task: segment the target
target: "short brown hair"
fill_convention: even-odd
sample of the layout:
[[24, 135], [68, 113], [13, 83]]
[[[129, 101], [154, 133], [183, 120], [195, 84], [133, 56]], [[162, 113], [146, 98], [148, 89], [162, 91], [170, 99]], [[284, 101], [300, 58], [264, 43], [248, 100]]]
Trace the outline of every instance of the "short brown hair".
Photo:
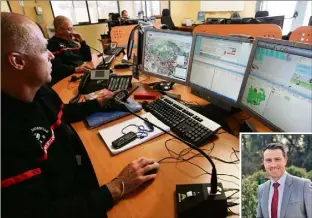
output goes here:
[[263, 150], [264, 153], [266, 150], [276, 150], [278, 149], [282, 151], [284, 157], [288, 156], [287, 155], [286, 149], [284, 145], [280, 143], [271, 143], [267, 144]]

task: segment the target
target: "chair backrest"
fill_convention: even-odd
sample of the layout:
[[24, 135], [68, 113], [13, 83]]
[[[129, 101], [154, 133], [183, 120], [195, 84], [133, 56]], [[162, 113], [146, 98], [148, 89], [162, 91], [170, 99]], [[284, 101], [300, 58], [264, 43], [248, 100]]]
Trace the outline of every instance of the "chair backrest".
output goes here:
[[[117, 46], [120, 47], [126, 47], [128, 43], [128, 40], [132, 30], [136, 25], [128, 25], [126, 26], [116, 26], [111, 28], [110, 37], [111, 35], [111, 41], [113, 42], [117, 42]], [[137, 44], [137, 40], [138, 38], [136, 33], [134, 41], [136, 45]]]
[[162, 14], [162, 16], [170, 16], [170, 10], [168, 9], [163, 9]]
[[290, 36], [289, 41], [303, 42], [306, 43], [312, 43], [312, 26], [302, 26], [300, 27], [299, 27], [292, 32]]
[[256, 19], [258, 17], [264, 17], [269, 16], [269, 12], [267, 11], [257, 11], [255, 15]]
[[162, 14], [161, 20], [161, 24], [165, 24], [167, 27], [167, 28], [172, 30], [176, 28], [174, 24], [170, 15], [170, 13], [169, 9], [163, 9]]
[[282, 38], [282, 33], [281, 29], [278, 25], [272, 24], [236, 24], [220, 25], [216, 24], [214, 25], [200, 25], [194, 28], [193, 33], [206, 33], [218, 35], [222, 35], [224, 36], [232, 34], [242, 34], [252, 36], [253, 38], [260, 37], [267, 37], [271, 38], [280, 39]]

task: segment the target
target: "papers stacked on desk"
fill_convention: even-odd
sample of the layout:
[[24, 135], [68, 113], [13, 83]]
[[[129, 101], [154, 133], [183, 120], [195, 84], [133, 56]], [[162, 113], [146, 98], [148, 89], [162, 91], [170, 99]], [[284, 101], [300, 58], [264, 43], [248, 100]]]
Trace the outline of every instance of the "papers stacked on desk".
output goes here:
[[[119, 124], [99, 130], [99, 133], [112, 155], [115, 155], [138, 145], [150, 140], [160, 135], [164, 134], [164, 132], [159, 129], [155, 127], [153, 132], [148, 132], [148, 136], [145, 137], [141, 139], [138, 138], [126, 145], [118, 149], [114, 149], [112, 146], [112, 142], [123, 135], [121, 131], [123, 128], [131, 124], [140, 125], [144, 125], [147, 130], [148, 128], [144, 122], [144, 121], [137, 117], [134, 118]], [[170, 128], [164, 124], [155, 117], [150, 113], [146, 113], [140, 116], [144, 117], [142, 118], [147, 118], [150, 122], [162, 128], [167, 131], [170, 131]], [[136, 127], [127, 127], [124, 132], [127, 132], [132, 131], [136, 133], [138, 131]]]

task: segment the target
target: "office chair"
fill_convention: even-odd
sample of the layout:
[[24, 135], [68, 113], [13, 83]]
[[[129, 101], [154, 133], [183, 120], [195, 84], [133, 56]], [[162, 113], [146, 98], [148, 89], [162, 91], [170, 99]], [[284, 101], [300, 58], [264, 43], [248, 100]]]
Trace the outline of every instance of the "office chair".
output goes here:
[[260, 17], [265, 17], [269, 16], [269, 12], [267, 11], [257, 11], [255, 15], [255, 18]]
[[177, 28], [175, 26], [170, 15], [170, 13], [169, 9], [163, 9], [162, 14], [161, 20], [161, 24], [165, 24], [167, 27], [167, 29], [173, 30]]
[[235, 13], [232, 13], [230, 18], [233, 19], [240, 19], [241, 18], [239, 13], [237, 12], [233, 12]]

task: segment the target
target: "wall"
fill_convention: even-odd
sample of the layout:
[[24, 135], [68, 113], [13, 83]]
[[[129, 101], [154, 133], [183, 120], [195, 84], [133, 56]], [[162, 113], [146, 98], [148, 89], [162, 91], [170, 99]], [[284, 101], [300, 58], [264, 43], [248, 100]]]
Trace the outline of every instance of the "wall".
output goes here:
[[[25, 15], [29, 17], [32, 20], [40, 24], [43, 28], [45, 32], [46, 37], [47, 35], [47, 31], [46, 27], [48, 24], [52, 24], [54, 19], [51, 7], [49, 1], [35, 1], [31, 0], [33, 1], [24, 1], [24, 5]], [[102, 47], [101, 43], [96, 39], [100, 39], [100, 34], [103, 34], [104, 30], [104, 24], [95, 24], [93, 25], [77, 26], [75, 27], [76, 31], [80, 32], [88, 43], [91, 46], [101, 51]], [[9, 1], [9, 2], [12, 12], [23, 14], [23, 11], [18, 2], [19, 1]], [[43, 14], [40, 16], [36, 15], [34, 7], [36, 6], [41, 6], [43, 10]]]
[[[49, 1], [23, 1], [24, 3], [24, 7], [25, 15], [29, 17], [32, 20], [40, 24], [43, 28], [46, 35], [47, 37], [47, 31], [46, 26], [47, 24], [51, 24], [53, 21], [53, 16]], [[9, 2], [12, 12], [23, 14], [23, 11], [21, 7], [20, 6], [18, 1], [9, 1]], [[35, 13], [35, 9], [33, 8], [36, 6], [41, 6], [43, 11], [43, 14], [39, 16]]]
[[[200, 12], [200, 1], [171, 1], [171, 15], [172, 19], [176, 26], [180, 26], [184, 18], [190, 18], [194, 20], [195, 22], [197, 19], [197, 14], [199, 10]], [[244, 4], [244, 10], [239, 12], [240, 16], [243, 17], [253, 17], [255, 13], [256, 1], [245, 1]], [[227, 11], [229, 12], [207, 12], [205, 16], [205, 18], [209, 17], [224, 18], [229, 18], [233, 12], [231, 11]]]
[[1, 1], [1, 12], [10, 12], [10, 10], [6, 1]]
[[200, 1], [171, 1], [170, 4], [171, 16], [173, 21], [176, 26], [181, 26], [182, 22], [184, 18], [191, 18], [189, 19], [197, 20], [197, 14], [199, 10], [200, 6]]
[[[94, 25], [76, 26], [75, 27], [75, 31], [76, 31], [82, 34], [82, 35], [88, 44], [89, 45], [94, 48], [100, 51], [103, 51], [103, 48], [101, 43], [98, 39], [102, 38], [99, 36], [102, 34], [104, 34], [105, 24], [92, 24]], [[91, 53], [96, 53], [96, 51], [91, 50]]]
[[[46, 25], [53, 23], [53, 16], [51, 7], [49, 1], [35, 1], [24, 1], [25, 14], [29, 17], [34, 21], [40, 23], [46, 33]], [[184, 18], [190, 18], [197, 21], [197, 14], [200, 9], [200, 1], [170, 1], [171, 10], [171, 14], [173, 21], [175, 25], [180, 26]], [[76, 26], [75, 29], [83, 35], [89, 45], [99, 50], [103, 50], [102, 49], [101, 43], [97, 40], [104, 31], [104, 24], [96, 24], [92, 25]], [[244, 11], [240, 12], [241, 17], [253, 17], [255, 13], [256, 1], [245, 1]], [[206, 17], [224, 17], [229, 18], [233, 12], [210, 12], [206, 13]], [[12, 12], [23, 13], [22, 9], [19, 5], [18, 1], [9, 1]], [[37, 16], [34, 9], [37, 5], [41, 6], [43, 10], [43, 16]], [[162, 7], [166, 7], [163, 4]]]
[[[240, 16], [243, 17], [254, 17], [255, 13], [256, 3], [256, 1], [245, 1], [244, 4], [244, 9], [243, 11], [239, 11]], [[218, 18], [230, 18], [231, 14], [235, 11], [229, 11], [227, 12], [210, 12], [206, 13], [206, 19], [207, 17]]]

